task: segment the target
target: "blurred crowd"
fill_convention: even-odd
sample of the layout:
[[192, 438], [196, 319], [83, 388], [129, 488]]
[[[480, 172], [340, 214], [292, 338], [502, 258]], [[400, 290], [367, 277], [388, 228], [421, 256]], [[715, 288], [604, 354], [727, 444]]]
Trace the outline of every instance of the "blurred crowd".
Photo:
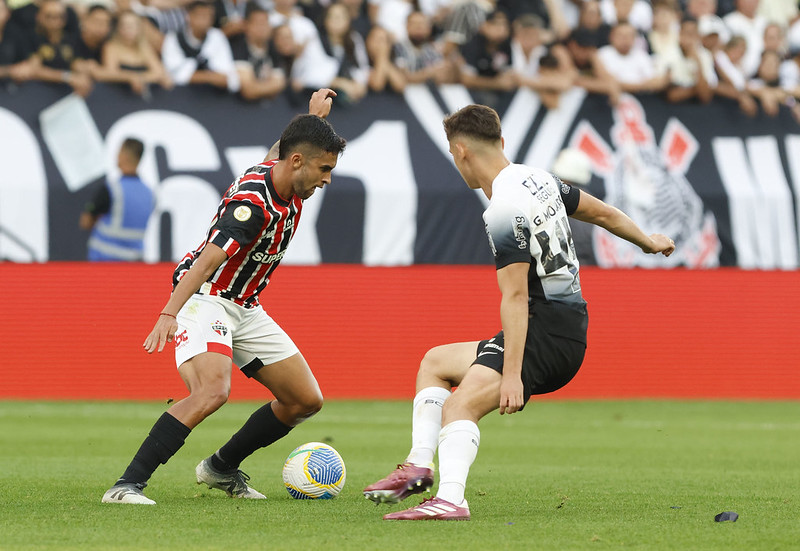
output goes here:
[[660, 93], [670, 102], [694, 101], [707, 102], [717, 95], [735, 99], [744, 112], [776, 114], [782, 104], [798, 112], [794, 99], [800, 96], [800, 17], [797, 0], [619, 0], [0, 0], [0, 81], [7, 84], [35, 80], [68, 84], [77, 94], [89, 95], [95, 82], [117, 83], [146, 98], [153, 87], [210, 86], [253, 101], [325, 87], [336, 89], [339, 103], [356, 103], [367, 94], [385, 91], [399, 93], [410, 83], [460, 83], [470, 89], [476, 101], [495, 106], [502, 96], [523, 86], [537, 92], [546, 108], [557, 107], [561, 94], [575, 85], [606, 96], [613, 105], [621, 93]]

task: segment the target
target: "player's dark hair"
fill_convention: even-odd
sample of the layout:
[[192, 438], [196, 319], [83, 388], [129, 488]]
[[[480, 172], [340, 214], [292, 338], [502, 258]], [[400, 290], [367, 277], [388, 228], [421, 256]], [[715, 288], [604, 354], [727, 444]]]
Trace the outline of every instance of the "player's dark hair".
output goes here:
[[501, 126], [499, 117], [496, 111], [488, 106], [473, 104], [465, 107], [446, 117], [443, 122], [446, 135], [449, 141], [457, 135], [488, 142], [496, 142], [501, 140]]
[[287, 126], [280, 137], [279, 159], [286, 159], [288, 155], [302, 145], [307, 145], [325, 152], [339, 154], [345, 149], [346, 143], [345, 139], [337, 135], [332, 126], [326, 120], [314, 115], [297, 115]]
[[121, 148], [127, 151], [131, 156], [135, 158], [137, 162], [140, 161], [143, 154], [144, 148], [144, 144], [140, 140], [133, 138], [127, 138], [122, 144]]

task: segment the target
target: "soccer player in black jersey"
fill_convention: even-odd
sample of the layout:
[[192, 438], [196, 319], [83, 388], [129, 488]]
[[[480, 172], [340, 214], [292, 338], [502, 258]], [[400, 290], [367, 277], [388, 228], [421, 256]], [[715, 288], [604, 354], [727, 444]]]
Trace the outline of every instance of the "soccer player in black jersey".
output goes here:
[[309, 115], [296, 116], [281, 134], [278, 158], [265, 161], [245, 171], [227, 190], [200, 246], [186, 255], [175, 270], [172, 295], [159, 314], [157, 322], [143, 344], [148, 353], [164, 350], [165, 344], [174, 340], [177, 368], [189, 391], [189, 396], [175, 403], [158, 419], [122, 476], [103, 496], [103, 503], [156, 504], [142, 492], [154, 470], [177, 452], [192, 429], [226, 402], [230, 389], [232, 363], [271, 391], [276, 399], [257, 409], [234, 436], [196, 468], [196, 481], [224, 491], [231, 497], [263, 499], [263, 495], [246, 484], [249, 479], [238, 467], [251, 453], [283, 437], [295, 426], [321, 409], [323, 398], [313, 373], [293, 342], [259, 305], [258, 296], [281, 261], [298, 223], [304, 200], [331, 181], [331, 173], [346, 143], [323, 118], [329, 112], [334, 91], [323, 88], [311, 97]]
[[476, 456], [480, 440], [478, 420], [498, 408], [501, 414], [520, 411], [531, 395], [553, 392], [568, 383], [577, 372], [584, 358], [588, 318], [578, 276], [579, 266], [566, 216], [599, 225], [614, 234], [639, 246], [646, 253], [672, 254], [674, 242], [663, 234], [646, 235], [627, 215], [577, 188], [571, 187], [544, 170], [511, 163], [504, 155], [499, 116], [491, 108], [472, 104], [445, 118], [444, 125], [454, 163], [470, 189], [481, 189], [491, 202], [483, 217], [495, 260], [501, 296], [500, 312], [502, 331], [488, 340], [444, 345], [428, 351], [418, 371], [412, 421], [412, 449], [405, 462], [387, 477], [365, 488], [364, 495], [375, 502], [396, 502], [433, 485], [433, 457], [438, 447], [440, 480], [437, 495], [412, 508], [383, 516], [388, 520], [469, 520], [470, 512], [464, 493], [469, 469]]

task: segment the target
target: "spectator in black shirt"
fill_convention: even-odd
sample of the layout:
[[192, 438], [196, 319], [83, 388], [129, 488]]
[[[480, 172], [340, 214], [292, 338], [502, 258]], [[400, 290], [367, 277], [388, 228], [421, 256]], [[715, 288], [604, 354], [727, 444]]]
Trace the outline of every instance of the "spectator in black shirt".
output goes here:
[[268, 12], [256, 4], [250, 2], [246, 11], [246, 17], [244, 22], [243, 33], [231, 38], [231, 48], [236, 67], [241, 83], [240, 93], [243, 98], [249, 100], [257, 100], [274, 97], [283, 91], [286, 87], [286, 77], [283, 70], [274, 66], [270, 50], [270, 41], [272, 33]]
[[92, 81], [88, 74], [81, 71], [79, 67], [72, 67], [76, 59], [77, 38], [66, 30], [67, 14], [67, 7], [59, 0], [41, 0], [36, 17], [36, 30], [31, 40], [31, 53], [30, 60], [33, 65], [31, 79], [57, 83], [62, 82], [70, 85], [75, 93], [84, 96], [88, 95], [92, 87]]
[[112, 16], [109, 10], [105, 6], [98, 4], [94, 4], [88, 9], [81, 22], [79, 34], [76, 47], [76, 58], [88, 61], [92, 61], [97, 65], [102, 64], [102, 49], [109, 37], [112, 26]]
[[480, 28], [478, 34], [461, 47], [462, 61], [460, 69], [462, 84], [471, 90], [476, 102], [489, 106], [496, 106], [503, 92], [509, 92], [518, 86], [518, 78], [511, 66], [510, 27], [508, 19], [504, 12], [497, 10], [490, 14]]
[[24, 79], [26, 72], [30, 72], [27, 68], [28, 64], [24, 62], [26, 55], [26, 50], [23, 39], [15, 29], [15, 27], [9, 24], [11, 12], [6, 3], [6, 0], [0, 0], [0, 82], [10, 78], [18, 80]]

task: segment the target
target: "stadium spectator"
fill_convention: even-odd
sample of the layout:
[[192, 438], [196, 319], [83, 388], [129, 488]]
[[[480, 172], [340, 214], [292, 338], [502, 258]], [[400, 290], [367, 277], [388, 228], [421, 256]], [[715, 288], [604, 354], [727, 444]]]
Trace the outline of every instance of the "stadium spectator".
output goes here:
[[511, 67], [510, 32], [508, 19], [502, 11], [496, 10], [489, 15], [477, 34], [461, 48], [462, 59], [460, 67], [461, 83], [471, 90], [476, 101], [485, 105], [496, 106], [504, 93], [512, 91], [518, 84], [517, 76]]
[[367, 0], [369, 18], [373, 25], [378, 25], [388, 30], [393, 37], [395, 43], [405, 38], [406, 31], [406, 27], [405, 23], [409, 14], [414, 10], [414, 2], [410, 0]]
[[790, 52], [789, 58], [782, 62], [779, 70], [780, 82], [780, 86], [790, 95], [800, 100], [800, 49], [796, 49]]
[[652, 20], [653, 16], [651, 4], [645, 0], [600, 0], [600, 8], [602, 16], [604, 22], [612, 27], [621, 22], [626, 22], [630, 24], [640, 33], [646, 33], [650, 31], [652, 27]]
[[746, 77], [750, 78], [755, 74], [760, 64], [762, 53], [764, 49], [764, 32], [767, 25], [766, 19], [756, 13], [759, 0], [736, 0], [736, 10], [722, 18], [731, 35], [743, 36], [746, 43], [746, 51], [742, 61], [742, 67]]
[[[32, 37], [39, 25], [37, 15], [43, 0], [35, 0], [13, 8], [8, 25], [13, 28], [26, 38]], [[80, 26], [78, 17], [74, 9], [70, 6], [65, 4], [65, 15], [64, 30], [68, 35], [75, 36], [79, 33]]]
[[787, 43], [786, 43], [784, 30], [777, 24], [773, 23], [768, 23], [764, 31], [763, 42], [765, 51], [769, 50], [778, 53], [781, 58], [785, 58], [788, 52]]
[[650, 53], [659, 55], [678, 46], [679, 23], [680, 19], [678, 10], [674, 0], [659, 0], [653, 3], [653, 25], [651, 30], [645, 35], [647, 40]]
[[698, 19], [698, 29], [703, 47], [710, 51], [714, 55], [726, 45], [728, 41], [727, 37], [729, 34], [724, 24], [720, 18], [716, 16], [704, 16]]
[[324, 87], [331, 88], [337, 92], [336, 101], [341, 101], [347, 103], [355, 103], [362, 99], [368, 92], [369, 62], [363, 37], [351, 28], [350, 12], [345, 6], [339, 3], [333, 3], [323, 12], [321, 40], [325, 53], [335, 64], [337, 71], [333, 79]]
[[597, 32], [582, 28], [578, 28], [573, 31], [566, 42], [567, 49], [570, 55], [570, 60], [576, 70], [575, 85], [579, 86], [591, 93], [608, 95], [610, 105], [616, 105], [621, 93], [621, 87], [617, 82], [608, 72], [598, 58], [598, 51], [599, 37]]
[[733, 36], [725, 46], [717, 51], [714, 55], [715, 66], [719, 82], [715, 94], [736, 100], [743, 112], [749, 116], [757, 115], [758, 107], [756, 101], [747, 89], [747, 79], [740, 65], [746, 50], [746, 43], [743, 37]]
[[272, 98], [284, 91], [287, 85], [286, 76], [282, 68], [275, 66], [270, 46], [272, 31], [269, 21], [269, 15], [267, 11], [255, 3], [248, 4], [244, 22], [243, 33], [235, 36], [230, 40], [232, 52], [241, 85], [240, 94], [245, 100], [258, 100]]
[[778, 115], [780, 106], [789, 98], [789, 94], [781, 87], [780, 78], [780, 67], [782, 59], [777, 52], [770, 50], [765, 50], [762, 54], [762, 60], [758, 68], [756, 76], [749, 81], [747, 87], [748, 91], [758, 100], [766, 114], [773, 117]]
[[36, 14], [36, 26], [35, 31], [30, 40], [31, 62], [31, 68], [27, 75], [30, 79], [56, 83], [67, 83], [77, 95], [87, 96], [92, 88], [92, 81], [88, 74], [79, 70], [73, 70], [73, 65], [76, 60], [76, 38], [66, 30], [67, 8], [60, 0], [41, 0]]
[[[544, 42], [548, 43], [558, 40], [562, 40], [567, 37], [576, 23], [576, 20], [570, 25], [565, 17], [564, 8], [570, 2], [563, 0], [496, 0], [496, 8], [502, 10], [512, 22], [523, 15], [535, 15], [542, 21], [543, 27], [542, 33]], [[577, 15], [574, 11], [574, 6], [569, 5], [573, 8], [573, 17], [577, 20]]]
[[[608, 44], [611, 26], [604, 22], [601, 14], [599, 1], [595, 0], [586, 0], [581, 7], [579, 22], [576, 29], [581, 29], [587, 31], [595, 36], [594, 42], [598, 48]], [[583, 35], [588, 37], [588, 34]]]
[[215, 15], [214, 26], [222, 30], [226, 37], [230, 38], [240, 35], [244, 32], [245, 22], [248, 8], [252, 4], [260, 7], [265, 10], [269, 7], [256, 0], [214, 0], [215, 10]]
[[170, 33], [165, 37], [162, 52], [163, 65], [176, 85], [206, 85], [236, 93], [240, 86], [229, 43], [222, 31], [213, 27], [214, 13], [214, 5], [204, 0], [193, 0], [187, 8], [187, 24], [182, 30]]
[[491, 0], [454, 0], [449, 9], [441, 25], [442, 29], [441, 37], [443, 42], [443, 53], [447, 59], [453, 54], [457, 53], [459, 49], [476, 35], [489, 14], [495, 10], [495, 2]]
[[395, 54], [393, 49], [392, 38], [388, 31], [379, 26], [373, 26], [366, 38], [366, 47], [370, 65], [370, 70], [368, 82], [370, 92], [382, 92], [388, 89], [395, 92], [400, 93], [404, 90], [406, 83], [406, 78], [402, 71], [395, 63]]
[[137, 139], [127, 138], [119, 150], [117, 162], [122, 175], [118, 178], [108, 178], [99, 188], [80, 216], [79, 224], [82, 229], [92, 231], [88, 244], [88, 260], [93, 261], [139, 261], [143, 260], [144, 236], [148, 221], [155, 205], [154, 193], [139, 177], [137, 171], [144, 149], [143, 143]]
[[713, 97], [717, 82], [717, 77], [715, 73], [713, 55], [701, 46], [697, 20], [687, 16], [681, 23], [678, 47], [668, 50], [657, 57], [662, 70], [666, 71], [670, 79], [666, 92], [667, 100], [674, 103], [695, 99], [703, 103], [709, 103]]
[[87, 74], [95, 81], [103, 80], [102, 59], [103, 48], [109, 37], [112, 25], [112, 16], [108, 8], [100, 4], [93, 4], [87, 8], [80, 21], [80, 33], [77, 38], [75, 55], [76, 59], [72, 68]]
[[17, 30], [12, 26], [8, 24], [11, 15], [11, 11], [7, 5], [6, 0], [0, 0], [0, 83], [6, 79], [27, 80], [30, 76], [30, 63], [26, 61], [27, 53], [27, 49], [25, 45], [25, 39], [19, 35]]
[[395, 57], [395, 63], [402, 72], [407, 82], [412, 84], [429, 81], [438, 83], [451, 82], [455, 80], [454, 66], [444, 58], [441, 48], [432, 39], [433, 26], [427, 15], [420, 11], [413, 11], [408, 16], [406, 23], [406, 38], [396, 43], [394, 47]]
[[757, 9], [757, 14], [764, 17], [768, 22], [777, 24], [784, 30], [786, 30], [800, 19], [800, 12], [797, 0], [760, 0]]
[[560, 94], [569, 89], [573, 84], [575, 73], [568, 58], [569, 54], [563, 46], [556, 45], [549, 49], [542, 43], [541, 36], [543, 28], [542, 20], [537, 15], [527, 14], [519, 17], [512, 24], [511, 56], [512, 66], [518, 77], [519, 85], [530, 88], [538, 93], [544, 105], [550, 109], [557, 108]]
[[368, 36], [369, 32], [373, 26], [368, 16], [366, 7], [365, 0], [339, 0], [339, 2], [347, 8], [350, 15], [351, 23], [351, 28], [365, 38]]
[[132, 11], [122, 11], [118, 16], [115, 30], [103, 49], [102, 65], [103, 69], [102, 81], [125, 83], [137, 94], [145, 96], [148, 92], [148, 86], [156, 84], [166, 89], [172, 88], [173, 83], [163, 65], [159, 56], [145, 36], [144, 19]]
[[[469, 105], [446, 118], [443, 124], [455, 165], [469, 188], [482, 190], [490, 202], [483, 216], [496, 265], [498, 283], [502, 297], [499, 306], [502, 331], [486, 340], [449, 344], [428, 350], [418, 369], [412, 415], [412, 448], [404, 461], [387, 477], [363, 489], [364, 496], [376, 502], [395, 502], [430, 488], [434, 482], [433, 457], [438, 451], [439, 487], [435, 497], [409, 509], [384, 515], [385, 520], [468, 520], [471, 515], [465, 495], [468, 474], [480, 446], [479, 419], [498, 409], [500, 414], [512, 414], [521, 410], [532, 395], [554, 392], [570, 382], [582, 364], [586, 350], [587, 312], [579, 281], [579, 268], [566, 216], [593, 223], [634, 244], [647, 253], [669, 256], [675, 249], [673, 240], [661, 234], [646, 235], [627, 215], [584, 192], [564, 184], [543, 170], [509, 162], [504, 153], [499, 115], [485, 106]], [[554, 251], [548, 243], [560, 243]], [[534, 244], [529, 243], [535, 231]]]
[[[263, 385], [276, 398], [257, 409], [230, 440], [195, 467], [196, 480], [236, 498], [262, 499], [266, 497], [248, 485], [249, 478], [238, 468], [246, 457], [287, 435], [293, 428], [319, 411], [324, 402], [315, 377], [292, 339], [263, 311], [258, 297], [281, 260], [299, 221], [304, 200], [331, 181], [331, 172], [346, 144], [320, 116], [307, 115], [294, 118], [281, 135], [278, 158], [254, 166], [237, 178], [223, 198], [201, 246], [185, 255], [173, 274], [173, 290], [143, 346], [148, 353], [161, 352], [167, 343], [176, 340], [175, 354], [178, 371], [190, 392], [160, 416], [121, 477], [101, 498], [104, 503], [155, 505], [142, 491], [155, 470], [181, 448], [192, 430], [228, 400], [233, 362], [244, 374]], [[251, 283], [243, 284], [237, 279], [219, 275], [235, 272]]]
[[637, 33], [634, 27], [629, 23], [618, 23], [612, 30], [610, 37], [610, 44], [599, 49], [597, 54], [598, 60], [609, 74], [618, 82], [622, 91], [631, 93], [658, 92], [664, 89], [669, 82], [669, 75], [657, 73], [654, 61], [644, 50], [636, 47]]
[[[318, 29], [312, 21], [303, 15], [302, 11], [297, 8], [297, 0], [275, 0], [273, 8], [270, 12], [270, 23], [274, 29], [286, 24], [291, 31], [294, 55], [291, 65], [291, 73], [286, 73], [292, 91], [299, 92], [304, 89], [321, 88], [327, 87], [336, 75], [338, 71], [338, 63], [326, 54], [321, 42]], [[280, 38], [288, 49], [289, 43], [280, 31]]]
[[294, 40], [291, 30], [287, 24], [273, 28], [272, 34], [272, 52], [273, 64], [276, 69], [282, 70], [288, 81], [289, 77], [292, 73], [292, 69], [300, 48]]

